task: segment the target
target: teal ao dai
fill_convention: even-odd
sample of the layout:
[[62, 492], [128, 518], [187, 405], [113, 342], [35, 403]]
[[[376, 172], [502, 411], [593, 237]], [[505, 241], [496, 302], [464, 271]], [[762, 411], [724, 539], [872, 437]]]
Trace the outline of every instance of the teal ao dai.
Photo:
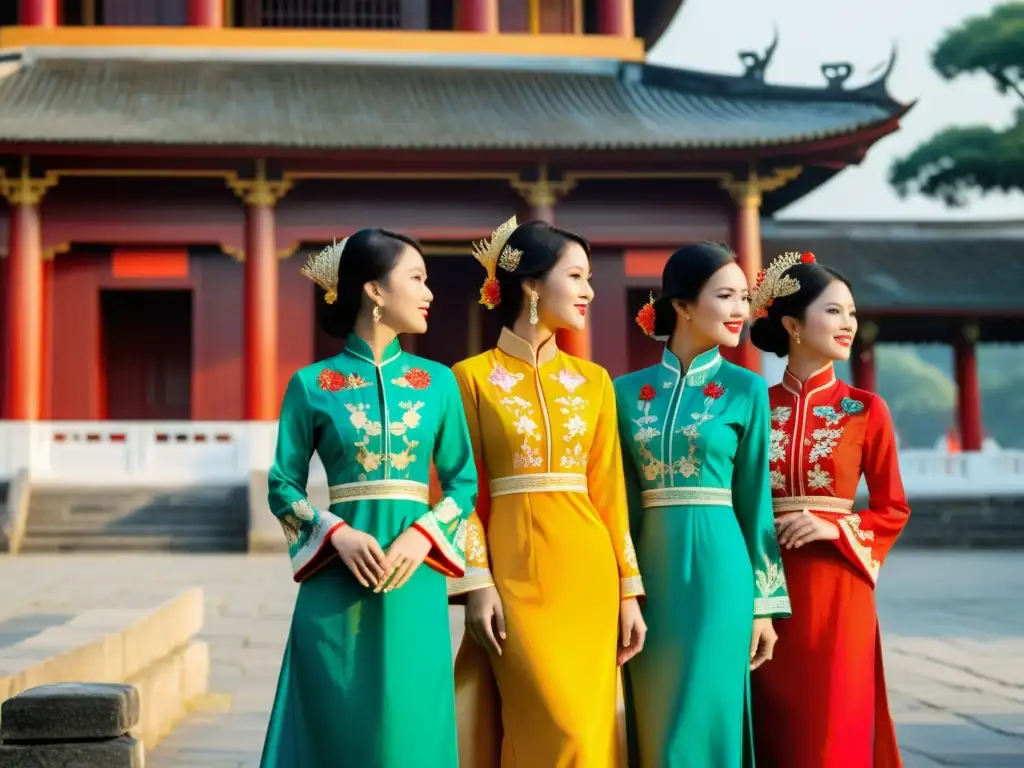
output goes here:
[[627, 695], [631, 738], [630, 761], [634, 768], [733, 768], [753, 765], [749, 704], [750, 646], [754, 617], [788, 617], [790, 607], [773, 521], [768, 463], [770, 423], [767, 386], [758, 375], [722, 359], [717, 348], [701, 353], [684, 374], [679, 359], [666, 348], [659, 364], [617, 379], [615, 387], [630, 506], [631, 527], [647, 591], [644, 615], [649, 629], [645, 649], [627, 665]]
[[[275, 460], [269, 476], [269, 502], [287, 537], [295, 578], [300, 584], [262, 758], [261, 768], [408, 768], [458, 768], [453, 673], [445, 577], [463, 576], [466, 521], [475, 503], [477, 480], [469, 433], [456, 380], [448, 367], [403, 352], [395, 340], [377, 362], [365, 341], [351, 335], [343, 353], [298, 371], [289, 382], [282, 406]], [[400, 533], [415, 525], [434, 544], [428, 559], [400, 589], [378, 595], [359, 584], [330, 544], [330, 534], [345, 524], [372, 535], [385, 551]], [[315, 449], [327, 471], [331, 500], [329, 509], [314, 509], [306, 495], [309, 461]], [[440, 501], [430, 509], [428, 491], [432, 459], [444, 493]]]

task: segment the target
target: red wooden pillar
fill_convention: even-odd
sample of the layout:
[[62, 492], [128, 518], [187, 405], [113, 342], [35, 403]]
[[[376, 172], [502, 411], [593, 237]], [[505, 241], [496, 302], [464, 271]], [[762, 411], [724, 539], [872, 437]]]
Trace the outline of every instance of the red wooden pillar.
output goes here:
[[41, 200], [50, 182], [29, 177], [26, 162], [18, 179], [3, 179], [1, 189], [10, 204], [5, 309], [4, 367], [6, 383], [4, 398], [4, 418], [11, 420], [36, 420], [40, 418], [43, 389], [44, 291], [44, 274], [40, 209]]
[[981, 402], [976, 353], [976, 349], [979, 332], [976, 325], [967, 325], [962, 328], [954, 346], [955, 366], [958, 389], [958, 412], [961, 446], [964, 451], [977, 451], [981, 449], [983, 435]]
[[635, 36], [633, 9], [633, 0], [598, 0], [598, 18], [597, 22], [599, 34], [631, 38]]
[[33, 26], [54, 27], [58, 25], [58, 0], [20, 0], [19, 13], [19, 23], [23, 26]]
[[[730, 182], [724, 185], [735, 203], [733, 240], [739, 264], [746, 275], [749, 285], [753, 286], [758, 274], [762, 268], [762, 258], [760, 224], [761, 193], [756, 177], [738, 182]], [[737, 349], [723, 350], [723, 355], [737, 364], [757, 373], [761, 372], [761, 353], [745, 337]]]
[[244, 312], [243, 372], [244, 382], [244, 419], [249, 420], [272, 421], [277, 419], [280, 404], [277, 381], [279, 276], [276, 240], [275, 206], [291, 186], [289, 182], [266, 180], [263, 162], [258, 162], [257, 177], [252, 180], [232, 180], [229, 184], [245, 203]]
[[[555, 205], [559, 194], [567, 192], [572, 186], [571, 182], [561, 181], [553, 183], [549, 180], [546, 167], [541, 166], [538, 180], [533, 182], [517, 182], [513, 185], [523, 196], [529, 207], [526, 221], [543, 221], [549, 224], [555, 224]], [[591, 360], [591, 342], [593, 317], [589, 316], [584, 331], [558, 330], [557, 335], [557, 342], [560, 349], [569, 354], [587, 360]]]
[[219, 28], [224, 27], [224, 5], [223, 0], [188, 0], [188, 25], [196, 27]]
[[499, 32], [499, 15], [498, 0], [457, 0], [457, 17], [456, 24], [459, 31], [467, 32], [488, 33], [493, 34]]
[[851, 360], [852, 375], [855, 387], [872, 392], [877, 392], [877, 376], [875, 354], [875, 341], [877, 337], [878, 329], [873, 322], [866, 322], [859, 328]]

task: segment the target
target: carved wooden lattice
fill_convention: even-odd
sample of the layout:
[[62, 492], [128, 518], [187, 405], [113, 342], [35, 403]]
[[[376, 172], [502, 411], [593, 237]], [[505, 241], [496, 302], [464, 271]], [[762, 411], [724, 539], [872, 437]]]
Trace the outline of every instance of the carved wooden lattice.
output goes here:
[[245, 5], [246, 26], [301, 28], [399, 28], [403, 26], [403, 0], [246, 0]]

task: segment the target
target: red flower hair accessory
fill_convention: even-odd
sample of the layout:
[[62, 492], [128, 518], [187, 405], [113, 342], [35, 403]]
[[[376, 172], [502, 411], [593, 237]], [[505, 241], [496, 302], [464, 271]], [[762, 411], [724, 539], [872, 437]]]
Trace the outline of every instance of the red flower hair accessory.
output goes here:
[[655, 304], [652, 292], [649, 300], [640, 310], [636, 316], [635, 320], [646, 336], [653, 338], [655, 327]]

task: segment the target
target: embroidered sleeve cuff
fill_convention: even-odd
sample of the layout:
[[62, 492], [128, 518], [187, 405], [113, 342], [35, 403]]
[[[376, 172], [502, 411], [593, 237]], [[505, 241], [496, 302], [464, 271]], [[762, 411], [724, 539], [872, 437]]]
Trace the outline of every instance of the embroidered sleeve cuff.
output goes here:
[[643, 585], [641, 576], [638, 575], [620, 579], [620, 599], [623, 600], [630, 598], [641, 598], [645, 596], [645, 590]]
[[413, 526], [431, 542], [432, 548], [425, 561], [428, 565], [446, 576], [459, 579], [465, 575], [465, 545], [467, 524], [457, 503], [450, 497], [446, 496], [430, 511], [419, 518]]
[[876, 583], [881, 566], [881, 562], [876, 559], [871, 544], [874, 538], [874, 532], [862, 530], [860, 514], [853, 513], [842, 516], [836, 521], [841, 534], [840, 545], [846, 544], [847, 556], [851, 558], [857, 563], [873, 585]]
[[491, 572], [485, 568], [481, 568], [470, 565], [462, 578], [449, 578], [448, 583], [448, 597], [456, 597], [477, 590], [495, 586]]
[[789, 597], [785, 595], [773, 597], [759, 597], [754, 599], [754, 618], [787, 618], [791, 616], [791, 606]]
[[303, 521], [297, 540], [290, 544], [289, 550], [295, 582], [300, 582], [312, 576], [338, 554], [330, 542], [331, 536], [346, 523], [342, 519], [329, 512], [317, 511], [313, 522]]

